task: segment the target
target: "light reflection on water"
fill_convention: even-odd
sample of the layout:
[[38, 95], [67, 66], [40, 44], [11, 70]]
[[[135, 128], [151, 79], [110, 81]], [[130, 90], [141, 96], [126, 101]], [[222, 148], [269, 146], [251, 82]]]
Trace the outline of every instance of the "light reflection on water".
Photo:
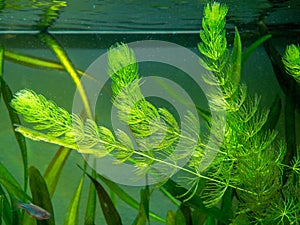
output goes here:
[[[144, 31], [149, 32], [189, 32], [198, 31], [200, 28], [204, 5], [210, 1], [204, 0], [191, 1], [181, 0], [149, 1], [126, 0], [110, 1], [112, 0], [96, 1], [97, 0], [85, 1], [76, 0], [67, 3], [64, 1], [55, 1], [56, 3], [45, 1], [33, 2], [12, 0], [5, 4], [0, 5], [0, 31], [26, 31], [37, 30], [40, 23], [45, 23], [40, 17], [45, 14], [50, 14], [48, 9], [52, 9], [52, 17], [56, 20], [51, 22], [50, 30], [55, 31], [85, 31], [110, 32], [131, 31], [140, 32]], [[278, 25], [286, 27], [293, 25], [294, 29], [298, 29], [296, 25], [300, 23], [300, 4], [298, 0], [283, 1], [265, 0], [239, 1], [241, 0], [227, 0], [226, 4], [229, 8], [227, 20], [227, 27], [231, 29], [236, 25], [243, 26], [243, 30], [250, 30], [255, 29], [258, 18], [262, 16], [267, 16], [266, 21], [267, 25]]]

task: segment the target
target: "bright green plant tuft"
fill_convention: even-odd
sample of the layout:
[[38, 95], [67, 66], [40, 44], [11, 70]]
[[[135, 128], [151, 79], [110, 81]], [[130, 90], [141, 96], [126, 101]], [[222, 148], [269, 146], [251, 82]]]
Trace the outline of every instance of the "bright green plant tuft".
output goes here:
[[297, 46], [292, 44], [292, 45], [287, 46], [284, 57], [283, 58], [283, 62], [287, 71], [290, 75], [294, 77], [295, 80], [299, 83], [300, 83], [300, 46]]

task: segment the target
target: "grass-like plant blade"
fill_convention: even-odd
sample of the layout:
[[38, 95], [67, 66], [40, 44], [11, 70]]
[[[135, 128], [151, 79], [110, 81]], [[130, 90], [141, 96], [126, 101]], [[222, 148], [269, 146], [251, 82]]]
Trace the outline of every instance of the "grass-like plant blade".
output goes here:
[[231, 60], [231, 81], [233, 86], [235, 90], [237, 89], [240, 82], [241, 73], [242, 55], [242, 45], [239, 33], [236, 27], [235, 28], [235, 35], [233, 48]]
[[5, 50], [4, 52], [4, 56], [6, 60], [20, 64], [26, 66], [43, 69], [48, 68], [46, 69], [64, 70], [64, 67], [59, 63], [55, 61], [42, 58], [38, 58], [34, 56], [31, 56], [13, 52]]
[[140, 194], [140, 205], [139, 212], [134, 224], [137, 225], [146, 225], [147, 221], [149, 221], [149, 207], [150, 193], [149, 188], [147, 185], [145, 189], [141, 189]]
[[[51, 60], [38, 57], [29, 55], [25, 55], [20, 53], [11, 52], [6, 50], [4, 52], [4, 58], [9, 61], [26, 66], [41, 69], [51, 69], [56, 70], [65, 71], [65, 69], [63, 65], [56, 61]], [[84, 76], [92, 80], [97, 81], [95, 78], [78, 69], [76, 69], [77, 73], [82, 76]]]
[[102, 186], [98, 181], [88, 174], [87, 175], [91, 180], [95, 186], [98, 197], [102, 210], [104, 216], [106, 220], [107, 225], [122, 225], [121, 217], [120, 216], [109, 196], [108, 194]]
[[207, 219], [207, 215], [197, 210], [194, 210], [192, 214], [192, 222], [193, 220], [192, 224], [195, 225], [205, 225], [206, 219]]
[[[90, 184], [87, 204], [85, 217], [84, 221], [84, 225], [94, 225], [95, 223], [95, 219], [96, 201], [96, 190], [94, 185], [91, 180]], [[92, 177], [95, 178], [96, 176], [96, 172], [94, 169], [92, 172]]]
[[4, 196], [0, 195], [0, 225], [2, 225], [2, 217], [4, 209], [4, 205], [3, 200], [4, 202]]
[[[138, 210], [139, 208], [139, 203], [129, 195], [115, 183], [114, 182], [107, 179], [99, 174], [98, 175], [98, 176], [118, 197], [127, 204], [133, 208]], [[165, 219], [162, 218], [156, 214], [152, 212], [149, 212], [149, 216], [158, 221], [161, 222], [165, 223]]]
[[[2, 82], [3, 76], [3, 71], [4, 57], [4, 50], [2, 45], [0, 45], [0, 87]], [[1, 98], [1, 91], [0, 93], [0, 100]]]
[[81, 179], [77, 187], [72, 199], [71, 199], [67, 212], [64, 223], [64, 225], [77, 225], [78, 223], [79, 206], [82, 189], [84, 181], [84, 175], [82, 175]]
[[210, 216], [209, 216], [206, 221], [205, 225], [217, 225], [216, 220], [215, 222], [215, 218], [214, 218]]
[[166, 218], [166, 225], [175, 225], [175, 215], [174, 211], [170, 210], [168, 210]]
[[31, 199], [24, 191], [16, 180], [2, 163], [0, 161], [0, 182], [1, 184], [11, 196], [13, 196], [18, 199], [22, 201], [26, 199], [28, 200], [32, 200]]
[[149, 186], [146, 186], [145, 189], [142, 189], [140, 194], [141, 198], [141, 204], [145, 213], [147, 219], [149, 222], [149, 209], [150, 193]]
[[175, 225], [186, 225], [188, 224], [184, 215], [184, 214], [180, 208], [179, 207], [175, 214]]
[[242, 55], [242, 64], [246, 61], [253, 52], [253, 51], [267, 40], [271, 38], [273, 36], [270, 34], [266, 34], [268, 35], [265, 35], [261, 37], [253, 43], [246, 49]]
[[280, 100], [279, 96], [276, 96], [276, 97], [269, 110], [269, 112], [268, 117], [266, 122], [262, 128], [262, 131], [265, 132], [269, 130], [271, 130], [275, 129], [276, 126], [280, 116], [282, 107], [281, 98]]
[[64, 147], [60, 147], [48, 166], [44, 174], [44, 177], [47, 184], [50, 196], [51, 197], [53, 196], [59, 177], [67, 159], [71, 152], [71, 149]]
[[173, 196], [162, 186], [161, 185], [160, 190], [166, 197], [167, 197], [178, 207], [180, 207], [180, 202]]
[[232, 200], [232, 193], [233, 191], [231, 187], [228, 187], [224, 195], [223, 196], [221, 204], [221, 212], [224, 217], [228, 219], [226, 220], [231, 220], [233, 219], [233, 215]]
[[[0, 186], [0, 195], [2, 199], [2, 217], [6, 225], [7, 224], [13, 224], [12, 219], [12, 214], [13, 212], [9, 202], [3, 189], [1, 185]], [[3, 220], [1, 219], [0, 219], [1, 221]]]
[[[3, 70], [4, 54], [4, 50], [2, 46], [0, 46], [0, 81], [1, 91], [3, 98], [5, 104], [8, 110], [12, 127], [14, 128], [13, 125], [14, 123], [20, 124], [20, 120], [18, 116], [15, 112], [10, 106], [9, 104], [12, 98], [13, 98], [11, 90], [3, 79]], [[15, 136], [20, 149], [23, 163], [24, 175], [24, 189], [26, 193], [28, 178], [28, 168], [27, 149], [25, 139], [23, 135], [17, 132], [13, 129], [14, 133]]]
[[47, 45], [53, 52], [69, 74], [75, 84], [78, 91], [81, 97], [86, 113], [88, 118], [91, 119], [93, 118], [88, 99], [85, 92], [84, 88], [81, 82], [76, 70], [72, 64], [62, 46], [60, 46], [53, 36], [46, 32], [44, 32], [39, 34], [40, 39], [46, 43]]
[[[48, 190], [47, 185], [43, 177], [40, 173], [38, 169], [33, 166], [32, 165], [29, 169], [29, 181], [31, 193], [32, 193], [33, 203], [38, 206], [44, 209], [51, 214], [50, 218], [46, 220], [37, 220], [37, 225], [55, 225], [55, 221], [53, 209], [50, 196]], [[29, 224], [27, 225], [32, 224], [30, 220], [26, 220], [26, 224], [25, 222], [24, 225]]]
[[176, 225], [187, 224], [187, 225], [192, 223], [191, 211], [190, 207], [186, 206], [185, 204], [181, 204], [181, 205], [177, 211], [175, 215], [175, 223]]
[[21, 133], [15, 131], [14, 126], [14, 124], [21, 124], [21, 122], [18, 115], [10, 105], [10, 103], [13, 97], [12, 93], [9, 87], [4, 80], [2, 80], [1, 85], [1, 90], [3, 98], [4, 101], [7, 109], [8, 110], [12, 128], [21, 153], [23, 165], [24, 175], [24, 188], [25, 192], [26, 192], [28, 180], [28, 165], [27, 148], [25, 138]]

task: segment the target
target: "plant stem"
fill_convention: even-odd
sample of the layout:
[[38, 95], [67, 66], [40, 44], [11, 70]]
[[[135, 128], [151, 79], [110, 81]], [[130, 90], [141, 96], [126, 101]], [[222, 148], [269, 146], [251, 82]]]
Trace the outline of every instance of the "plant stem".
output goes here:
[[64, 67], [71, 77], [77, 88], [82, 99], [85, 110], [88, 118], [92, 120], [93, 117], [89, 103], [88, 99], [85, 92], [84, 88], [76, 71], [76, 70], [69, 59], [67, 55], [63, 49], [54, 38], [53, 36], [46, 32], [39, 34], [40, 39], [43, 40], [54, 53]]
[[293, 94], [295, 89], [291, 87], [291, 89], [287, 94], [286, 92], [285, 103], [285, 136], [287, 147], [287, 151], [285, 156], [284, 163], [288, 165], [292, 161], [293, 157], [297, 155], [296, 141], [295, 121], [295, 103], [293, 100]]

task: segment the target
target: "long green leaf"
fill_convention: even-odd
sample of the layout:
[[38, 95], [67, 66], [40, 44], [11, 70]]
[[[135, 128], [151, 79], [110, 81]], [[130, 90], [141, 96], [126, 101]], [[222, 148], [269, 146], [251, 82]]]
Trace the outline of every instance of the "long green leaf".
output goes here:
[[[95, 219], [96, 201], [96, 190], [94, 185], [91, 181], [90, 183], [89, 192], [87, 204], [85, 217], [84, 224], [87, 225], [94, 225], [95, 223]], [[96, 176], [96, 172], [94, 169], [92, 172], [92, 177], [95, 178]]]
[[192, 223], [191, 210], [189, 207], [184, 204], [181, 204], [180, 208], [177, 211], [175, 215], [175, 224], [177, 225], [186, 224], [188, 225]]
[[[46, 220], [37, 220], [37, 225], [55, 225], [54, 214], [54, 213], [51, 201], [46, 182], [40, 173], [38, 169], [33, 166], [32, 165], [29, 169], [29, 181], [31, 193], [32, 193], [33, 203], [38, 206], [41, 207], [51, 214], [50, 218]], [[24, 225], [29, 224], [33, 224], [28, 219]]]
[[141, 197], [139, 212], [135, 222], [136, 225], [146, 225], [146, 222], [149, 221], [149, 205], [150, 195], [149, 188], [147, 185], [145, 189], [141, 189], [140, 194], [140, 199]]
[[216, 225], [216, 223], [215, 218], [209, 216], [207, 219], [205, 224], [208, 225]]
[[88, 173], [87, 175], [91, 180], [95, 186], [100, 204], [101, 205], [102, 211], [107, 223], [107, 225], [122, 225], [121, 218], [113, 203], [110, 198], [108, 194], [105, 190], [100, 183], [91, 176]]
[[18, 53], [16, 53], [5, 50], [4, 52], [4, 56], [6, 60], [20, 64], [26, 66], [44, 69], [47, 68], [47, 69], [64, 70], [64, 67], [60, 64], [58, 62], [46, 59], [40, 58], [34, 57], [36, 56], [31, 56]]
[[166, 221], [166, 225], [175, 225], [175, 215], [174, 211], [170, 210], [167, 212]]
[[[4, 57], [4, 50], [2, 45], [0, 45], [0, 86], [2, 85], [1, 82], [2, 84], [3, 75], [3, 71]], [[1, 98], [1, 91], [0, 93], [0, 100]]]
[[70, 204], [68, 208], [64, 223], [64, 225], [76, 225], [78, 224], [78, 220], [79, 208], [80, 198], [84, 181], [84, 175], [82, 175], [81, 179], [74, 194], [72, 200], [71, 198]]
[[2, 210], [3, 214], [2, 216], [5, 223], [6, 224], [13, 224], [12, 220], [13, 212], [11, 208], [10, 204], [3, 189], [1, 185], [0, 186], [0, 195], [2, 196], [3, 200], [2, 199], [3, 203], [3, 207]]
[[53, 36], [46, 32], [44, 32], [39, 34], [39, 38], [47, 44], [47, 45], [53, 52], [59, 60], [69, 74], [75, 84], [78, 91], [80, 95], [88, 118], [91, 119], [93, 118], [91, 110], [88, 99], [85, 92], [84, 87], [83, 87], [77, 72], [73, 65], [72, 64], [66, 53]]
[[196, 209], [196, 210], [193, 211], [192, 216], [193, 225], [205, 225], [205, 222], [207, 218], [207, 215], [202, 212], [200, 212], [200, 211]]
[[180, 208], [176, 211], [175, 216], [175, 225], [188, 225], [184, 215]]
[[11, 108], [10, 103], [13, 97], [12, 93], [9, 87], [4, 80], [2, 80], [1, 85], [1, 90], [6, 107], [9, 113], [10, 120], [12, 128], [21, 153], [23, 165], [24, 177], [24, 188], [25, 192], [26, 192], [28, 180], [28, 165], [27, 148], [25, 140], [25, 137], [20, 133], [15, 131], [14, 126], [14, 124], [21, 124], [19, 117], [15, 111]]
[[53, 196], [59, 177], [67, 159], [71, 152], [71, 149], [64, 147], [60, 147], [48, 166], [44, 174], [44, 177], [47, 184], [50, 196], [51, 197]]
[[279, 119], [281, 113], [282, 105], [281, 100], [278, 95], [276, 97], [269, 110], [269, 112], [268, 117], [266, 122], [262, 128], [262, 131], [265, 132], [269, 130], [271, 130], [275, 129]]
[[244, 52], [242, 56], [242, 64], [247, 60], [254, 50], [262, 44], [267, 40], [271, 38], [273, 36], [270, 34], [266, 34], [268, 35], [265, 35], [261, 37], [249, 46]]
[[221, 213], [223, 214], [224, 218], [228, 218], [226, 219], [231, 220], [233, 219], [233, 215], [232, 200], [232, 192], [233, 192], [232, 188], [228, 188], [223, 196], [221, 204]]
[[[26, 66], [32, 67], [40, 69], [52, 69], [56, 70], [65, 71], [65, 68], [59, 62], [34, 56], [29, 55], [25, 55], [20, 53], [11, 52], [6, 50], [4, 52], [4, 58], [9, 61]], [[78, 69], [76, 69], [77, 73], [82, 76], [84, 76], [94, 81], [99, 82], [93, 77]]]
[[231, 81], [233, 86], [235, 90], [238, 89], [238, 86], [240, 82], [241, 72], [242, 49], [242, 45], [239, 33], [236, 27], [235, 28], [235, 35], [233, 49], [231, 60]]
[[150, 192], [148, 184], [145, 188], [146, 189], [142, 189], [140, 194], [141, 198], [141, 204], [145, 213], [146, 217], [148, 221], [150, 220], [149, 217], [149, 212], [150, 196]]
[[4, 209], [4, 205], [3, 200], [4, 202], [4, 196], [2, 195], [0, 195], [0, 225], [2, 225], [2, 218]]
[[[114, 182], [107, 179], [99, 174], [98, 173], [98, 177], [114, 192], [120, 199], [133, 208], [138, 210], [139, 208], [139, 203], [129, 195], [123, 190], [115, 183]], [[162, 218], [156, 214], [152, 212], [149, 212], [149, 216], [158, 221], [161, 222], [165, 223], [166, 222], [165, 219]]]
[[13, 196], [18, 199], [21, 200], [26, 200], [24, 199], [31, 200], [31, 199], [24, 191], [16, 180], [1, 162], [0, 163], [0, 182], [1, 184], [11, 196]]

